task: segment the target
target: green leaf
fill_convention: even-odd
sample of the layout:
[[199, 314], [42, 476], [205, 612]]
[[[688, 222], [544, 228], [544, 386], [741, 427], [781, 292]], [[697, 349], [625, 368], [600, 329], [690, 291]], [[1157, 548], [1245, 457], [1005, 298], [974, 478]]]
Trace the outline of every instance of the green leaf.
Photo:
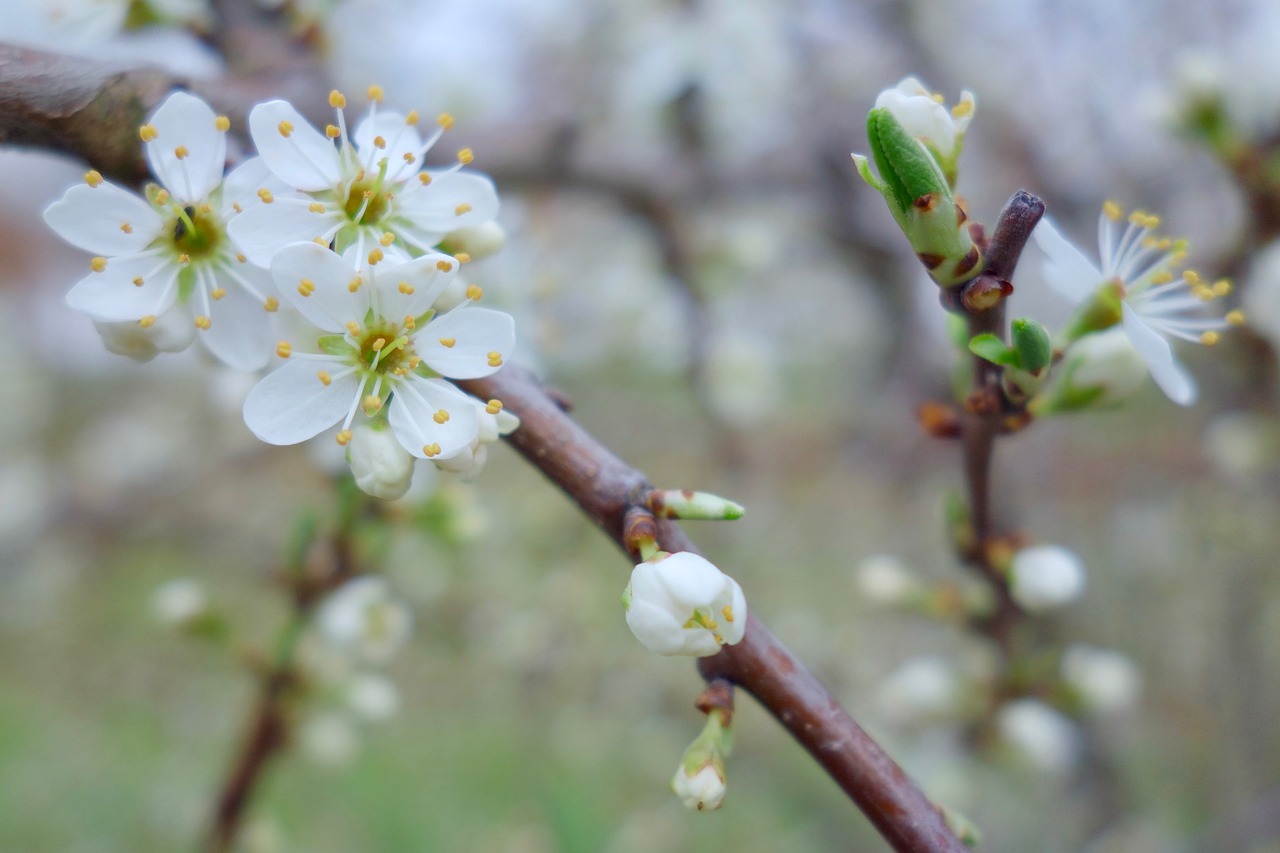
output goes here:
[[888, 109], [878, 107], [868, 114], [867, 131], [871, 149], [882, 180], [889, 186], [900, 211], [907, 211], [916, 200], [936, 193], [941, 195], [948, 205], [953, 203], [947, 182], [936, 162], [923, 145], [906, 131]]
[[996, 335], [989, 333], [983, 333], [970, 340], [968, 345], [969, 351], [980, 358], [995, 364], [1004, 366], [1017, 367], [1021, 366], [1018, 354], [1015, 350], [1009, 347]]

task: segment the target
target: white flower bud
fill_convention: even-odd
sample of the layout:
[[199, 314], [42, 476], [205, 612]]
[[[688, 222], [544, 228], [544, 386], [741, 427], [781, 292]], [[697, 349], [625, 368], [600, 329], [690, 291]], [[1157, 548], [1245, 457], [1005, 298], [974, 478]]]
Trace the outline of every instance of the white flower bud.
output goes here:
[[1009, 574], [1010, 593], [1017, 604], [1029, 612], [1043, 612], [1061, 607], [1076, 601], [1084, 590], [1086, 579], [1084, 567], [1078, 557], [1073, 552], [1058, 546], [1035, 546], [1020, 550], [1014, 556]]
[[909, 569], [896, 556], [885, 554], [868, 556], [856, 567], [854, 578], [856, 588], [863, 599], [874, 605], [889, 606], [896, 606], [904, 604], [921, 590], [921, 584], [911, 573]]
[[408, 608], [393, 598], [386, 582], [382, 577], [365, 575], [347, 582], [323, 602], [316, 616], [316, 623], [322, 638], [338, 649], [350, 652], [369, 663], [384, 663], [390, 660], [409, 638], [412, 627], [412, 618]]
[[1062, 679], [1078, 693], [1083, 704], [1088, 710], [1103, 713], [1119, 712], [1135, 706], [1141, 692], [1142, 676], [1137, 666], [1130, 658], [1116, 651], [1101, 649], [1081, 644], [1073, 644], [1064, 653], [1060, 667]]
[[1070, 384], [1078, 389], [1100, 388], [1103, 392], [1092, 405], [1103, 405], [1124, 400], [1136, 393], [1145, 383], [1148, 371], [1145, 361], [1132, 345], [1126, 332], [1120, 326], [1107, 330], [1085, 335], [1068, 348], [1064, 356], [1064, 365], [1068, 372]]
[[482, 224], [458, 229], [448, 233], [442, 242], [451, 254], [466, 253], [473, 261], [495, 254], [505, 245], [506, 231], [494, 220]]
[[689, 811], [706, 811], [718, 809], [722, 804], [726, 788], [723, 772], [711, 763], [706, 764], [691, 776], [682, 762], [672, 781], [672, 788]]
[[332, 766], [348, 764], [355, 758], [360, 745], [359, 737], [354, 725], [343, 716], [333, 713], [321, 713], [310, 718], [299, 728], [300, 744], [304, 753], [316, 763]]
[[1249, 268], [1247, 286], [1242, 289], [1242, 306], [1250, 326], [1267, 338], [1276, 349], [1280, 351], [1280, 240], [1272, 242], [1254, 255]]
[[142, 362], [150, 361], [160, 352], [180, 352], [190, 347], [194, 340], [196, 330], [190, 313], [183, 311], [164, 311], [148, 328], [135, 321], [121, 322], [95, 321], [94, 325], [108, 351]]
[[402, 497], [408, 489], [411, 482], [415, 458], [403, 448], [391, 429], [362, 420], [353, 427], [351, 440], [347, 448], [347, 457], [357, 485], [364, 493], [383, 499], [392, 500]]
[[398, 712], [400, 705], [399, 692], [394, 682], [384, 675], [371, 673], [361, 673], [352, 677], [346, 687], [345, 696], [347, 705], [356, 716], [368, 722], [382, 722], [392, 717]]
[[208, 600], [203, 586], [199, 581], [189, 578], [178, 578], [169, 581], [157, 588], [152, 595], [151, 608], [155, 619], [164, 626], [181, 627], [189, 625], [204, 615], [208, 609]]
[[974, 114], [975, 102], [973, 94], [967, 90], [962, 93], [960, 102], [951, 112], [915, 77], [907, 77], [893, 88], [882, 91], [877, 98], [875, 107], [889, 110], [907, 133], [934, 148], [942, 159], [952, 158], [958, 137], [964, 134]]
[[897, 667], [881, 684], [876, 699], [881, 712], [887, 719], [925, 721], [955, 715], [961, 704], [963, 685], [959, 673], [949, 662], [937, 656], [921, 656], [907, 660]]
[[747, 606], [740, 585], [705, 558], [689, 552], [671, 554], [661, 554], [636, 566], [624, 596], [627, 623], [635, 636], [647, 649], [662, 655], [710, 656], [718, 652], [721, 645], [739, 643], [744, 636], [747, 617]]
[[1081, 744], [1079, 731], [1072, 721], [1036, 699], [1020, 699], [1005, 705], [998, 714], [996, 724], [1001, 737], [1034, 766], [1051, 773], [1065, 773], [1071, 770], [1077, 761]]

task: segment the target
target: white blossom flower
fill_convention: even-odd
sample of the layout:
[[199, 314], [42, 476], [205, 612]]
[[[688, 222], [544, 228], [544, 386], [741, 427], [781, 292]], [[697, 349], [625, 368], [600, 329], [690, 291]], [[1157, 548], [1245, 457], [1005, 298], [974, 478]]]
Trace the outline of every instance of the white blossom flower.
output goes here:
[[907, 132], [933, 149], [940, 162], [954, 161], [966, 130], [973, 117], [976, 105], [973, 94], [967, 90], [963, 91], [959, 102], [948, 111], [941, 95], [931, 92], [916, 77], [906, 77], [893, 88], [882, 91], [877, 98], [875, 107], [889, 110]]
[[244, 418], [251, 431], [269, 444], [286, 445], [303, 441], [340, 422], [339, 443], [344, 445], [352, 438], [351, 425], [358, 409], [370, 417], [385, 418], [403, 448], [418, 458], [447, 458], [468, 447], [478, 437], [479, 417], [476, 401], [440, 377], [479, 378], [497, 371], [514, 345], [514, 321], [505, 313], [473, 306], [481, 291], [473, 287], [470, 300], [446, 313], [436, 316], [432, 302], [458, 266], [454, 259], [433, 253], [399, 264], [377, 264], [380, 250], [375, 248], [364, 272], [323, 246], [303, 242], [278, 251], [270, 271], [285, 298], [311, 322], [329, 334], [317, 340], [321, 353], [297, 353], [289, 342], [280, 342], [276, 352], [288, 361], [253, 388], [245, 402]]
[[385, 423], [377, 422], [363, 422], [355, 425], [347, 450], [347, 458], [357, 486], [369, 495], [387, 500], [393, 500], [403, 496], [411, 484], [415, 458], [403, 448]]
[[1116, 651], [1098, 648], [1082, 644], [1073, 644], [1066, 649], [1061, 661], [1060, 670], [1063, 680], [1077, 691], [1086, 709], [1101, 713], [1119, 712], [1132, 707], [1138, 700], [1142, 687], [1142, 674], [1132, 659]]
[[299, 738], [301, 749], [313, 762], [328, 766], [338, 766], [349, 764], [357, 755], [360, 745], [359, 734], [354, 724], [343, 715], [333, 712], [322, 712], [311, 716], [300, 725]]
[[208, 599], [203, 585], [197, 580], [190, 578], [176, 578], [163, 584], [154, 591], [151, 602], [151, 608], [154, 616], [160, 624], [173, 627], [189, 625], [208, 611]]
[[229, 121], [192, 94], [177, 92], [169, 96], [140, 131], [150, 169], [161, 183], [149, 185], [145, 200], [104, 180], [96, 170], [86, 173], [84, 185], [75, 186], [45, 211], [46, 222], [65, 240], [97, 255], [90, 264], [92, 272], [67, 294], [67, 304], [104, 324], [134, 323], [142, 330], [165, 326], [165, 333], [130, 337], [119, 327], [106, 325], [104, 336], [111, 348], [145, 360], [159, 351], [180, 347], [184, 337], [172, 331], [178, 320], [194, 325], [201, 340], [216, 357], [233, 367], [249, 370], [264, 366], [270, 355], [269, 313], [278, 307], [268, 276], [247, 263], [227, 236], [226, 223], [236, 212], [257, 201], [252, 188], [270, 180], [261, 161], [251, 160], [223, 179]]
[[365, 672], [353, 675], [345, 687], [345, 697], [347, 705], [356, 716], [367, 722], [381, 722], [391, 718], [398, 712], [400, 705], [400, 695], [395, 683], [385, 675]]
[[1080, 754], [1081, 737], [1075, 723], [1037, 699], [1024, 698], [1008, 703], [1001, 708], [996, 719], [997, 729], [1004, 740], [1036, 767], [1051, 773], [1066, 773], [1073, 768]]
[[477, 435], [470, 445], [447, 458], [433, 460], [439, 468], [456, 473], [462, 481], [468, 481], [477, 476], [483, 468], [487, 458], [487, 446], [498, 441], [500, 437], [512, 433], [519, 425], [519, 419], [514, 415], [504, 410], [501, 402], [495, 399], [485, 404], [475, 401], [478, 409], [478, 428]]
[[1125, 227], [1119, 226], [1124, 217], [1121, 207], [1109, 200], [1103, 207], [1098, 230], [1101, 267], [1094, 264], [1059, 233], [1047, 219], [1040, 222], [1032, 233], [1047, 259], [1043, 270], [1050, 286], [1085, 309], [1095, 306], [1113, 311], [1118, 301], [1119, 315], [1099, 320], [1107, 311], [1088, 311], [1079, 319], [1092, 325], [1084, 333], [1120, 322], [1130, 342], [1144, 360], [1153, 379], [1170, 399], [1181, 405], [1189, 405], [1197, 399], [1194, 381], [1176, 360], [1167, 337], [1212, 345], [1218, 341], [1220, 330], [1243, 322], [1243, 313], [1231, 310], [1225, 317], [1207, 317], [1199, 313], [1202, 303], [1230, 293], [1231, 285], [1225, 279], [1207, 284], [1193, 269], [1175, 273], [1186, 257], [1186, 241], [1157, 236], [1158, 217], [1138, 210], [1129, 215]]
[[922, 591], [922, 584], [898, 557], [887, 554], [876, 554], [866, 558], [856, 567], [854, 581], [860, 596], [874, 605], [894, 606], [903, 604]]
[[394, 598], [384, 577], [365, 575], [350, 580], [330, 595], [319, 608], [316, 617], [316, 624], [321, 636], [331, 647], [354, 654], [357, 658], [370, 663], [387, 663], [407, 641], [412, 631], [412, 617], [407, 607]]
[[717, 653], [722, 645], [739, 643], [745, 634], [747, 615], [746, 603], [740, 586], [708, 560], [689, 551], [671, 554], [662, 553], [636, 566], [624, 596], [627, 623], [638, 640], [649, 650], [662, 655], [708, 656]]
[[1019, 550], [1015, 555], [1009, 570], [1010, 594], [1018, 605], [1030, 612], [1041, 612], [1062, 607], [1078, 599], [1084, 590], [1086, 577], [1083, 565], [1074, 553], [1059, 546], [1035, 546]]
[[375, 247], [406, 257], [430, 251], [450, 232], [487, 223], [497, 216], [498, 198], [491, 180], [479, 174], [458, 171], [472, 160], [470, 149], [462, 149], [454, 166], [438, 170], [424, 170], [422, 158], [454, 120], [442, 114], [436, 130], [424, 140], [417, 129], [418, 113], [378, 112], [381, 91], [372, 86], [370, 114], [349, 136], [343, 111], [347, 99], [336, 90], [329, 96], [337, 118], [322, 134], [309, 124], [293, 106], [279, 99], [256, 105], [249, 115], [250, 131], [262, 159], [279, 180], [298, 191], [293, 195], [274, 198], [271, 205], [247, 211], [233, 223], [230, 231], [252, 262], [267, 267], [279, 245], [320, 239], [341, 253], [352, 247], [359, 258]]
[[964, 683], [956, 667], [943, 658], [931, 655], [915, 657], [903, 662], [887, 676], [877, 691], [877, 704], [886, 719], [924, 721], [944, 718], [956, 715], [962, 706]]
[[705, 765], [691, 776], [683, 761], [672, 781], [672, 789], [690, 811], [714, 810], [721, 807], [725, 794], [726, 786], [722, 771], [711, 763]]

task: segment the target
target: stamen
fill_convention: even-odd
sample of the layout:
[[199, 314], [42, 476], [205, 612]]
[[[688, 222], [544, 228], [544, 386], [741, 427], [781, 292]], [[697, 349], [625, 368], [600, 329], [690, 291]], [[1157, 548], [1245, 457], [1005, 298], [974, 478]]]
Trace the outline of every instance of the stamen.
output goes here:
[[90, 170], [83, 175], [85, 181], [91, 188], [95, 188], [103, 183], [103, 176], [96, 170]]
[[465, 296], [468, 300], [475, 301], [479, 301], [483, 295], [483, 290], [478, 286], [473, 284], [468, 286], [465, 292]]
[[426, 186], [430, 184], [432, 180], [431, 176], [426, 172], [418, 172], [418, 178], [422, 186]]
[[211, 327], [211, 321], [209, 317], [203, 315], [195, 317], [195, 326], [202, 331], [207, 330]]
[[492, 367], [499, 367], [503, 365], [503, 360], [501, 354], [495, 350], [488, 353], [487, 360], [488, 365]]
[[485, 410], [489, 414], [494, 415], [498, 414], [504, 407], [502, 402], [496, 398], [488, 401]]
[[450, 271], [454, 268], [451, 262], [445, 260], [441, 260], [437, 262], [436, 266], [439, 271], [446, 272]]
[[406, 125], [411, 126], [418, 124], [420, 116], [417, 110], [410, 110], [406, 117]]
[[450, 419], [449, 413], [444, 409], [439, 409], [433, 416], [433, 420], [438, 424], [443, 425]]
[[130, 223], [126, 222], [121, 224], [120, 229], [123, 233], [128, 234], [132, 234], [134, 229]]
[[1239, 310], [1231, 310], [1225, 316], [1226, 322], [1234, 326], [1241, 326], [1245, 321], [1245, 316], [1243, 312]]
[[455, 207], [454, 211], [456, 216], [461, 216], [469, 212], [473, 209], [471, 205], [467, 203], [461, 203]]
[[375, 248], [368, 254], [368, 263], [372, 266], [380, 262], [384, 258], [384, 254], [379, 248]]
[[1200, 337], [1200, 342], [1207, 346], [1212, 346], [1217, 344], [1220, 339], [1219, 333], [1215, 331], [1210, 330], [1202, 333]]
[[335, 437], [337, 442], [340, 446], [345, 446], [352, 440], [352, 431], [349, 429], [344, 429], [338, 432]]
[[360, 333], [360, 328], [357, 322], [353, 320], [354, 321], [348, 321], [345, 326], [348, 332], [354, 337], [358, 337]]
[[1123, 209], [1114, 200], [1106, 200], [1103, 206], [1103, 212], [1106, 217], [1114, 222], [1118, 222], [1123, 216]]
[[224, 288], [218, 287], [213, 289], [210, 293], [211, 298], [215, 300], [215, 301], [220, 300], [226, 296], [227, 292]]
[[465, 166], [473, 162], [474, 158], [473, 150], [469, 148], [464, 148], [458, 151], [457, 158], [460, 163]]
[[453, 348], [456, 344], [456, 338], [440, 338], [439, 343], [446, 348]]
[[320, 382], [326, 387], [330, 385], [332, 381], [331, 375], [327, 371], [319, 370], [316, 375]]
[[271, 192], [266, 188], [262, 188], [257, 191], [257, 195], [263, 203], [269, 204], [273, 202], [274, 198]]
[[348, 284], [347, 289], [352, 293], [356, 293], [362, 285], [363, 281], [361, 276], [357, 275]]
[[1225, 296], [1231, 293], [1232, 289], [1232, 285], [1230, 281], [1224, 278], [1217, 281], [1213, 284], [1212, 289], [1215, 296]]
[[731, 605], [725, 605], [721, 611], [726, 622], [732, 623], [734, 620], [733, 610]]
[[411, 295], [416, 291], [411, 285], [406, 282], [400, 282], [398, 286], [399, 292], [405, 295]]
[[383, 400], [378, 396], [372, 394], [365, 397], [362, 403], [362, 407], [368, 415], [372, 415], [382, 408], [383, 404]]
[[326, 137], [330, 139], [337, 139], [341, 134], [340, 128], [333, 124], [327, 124], [325, 130]]
[[416, 328], [416, 319], [411, 315], [406, 315], [402, 324], [406, 330], [412, 330]]
[[185, 160], [189, 155], [189, 149], [185, 146], [180, 145], [174, 148], [174, 156], [179, 160]]
[[139, 127], [139, 133], [141, 140], [145, 143], [153, 142], [158, 136], [158, 131], [152, 124], [145, 124]]
[[276, 297], [272, 296], [266, 298], [263, 304], [264, 310], [270, 313], [273, 313], [277, 311], [279, 307], [279, 301]]
[[92, 259], [90, 265], [92, 271], [102, 273], [107, 267], [107, 258], [99, 256]]
[[139, 326], [145, 329], [150, 327], [155, 323], [157, 319], [155, 315], [146, 315], [138, 320]]
[[330, 92], [329, 97], [329, 105], [335, 109], [341, 109], [345, 108], [347, 102], [345, 96], [340, 91], [335, 89]]
[[451, 130], [455, 123], [454, 117], [449, 112], [438, 114], [437, 123], [443, 130]]
[[292, 348], [290, 342], [282, 340], [277, 343], [275, 351], [277, 356], [283, 359], [286, 359], [290, 357], [292, 353]]
[[376, 135], [374, 138], [373, 143], [376, 148], [381, 150], [386, 148], [387, 143], [384, 137], [380, 135]]
[[379, 240], [380, 245], [384, 247], [390, 247], [395, 241], [395, 235], [391, 232], [385, 232]]
[[140, 287], [144, 285], [144, 281], [143, 277], [139, 276], [133, 279], [132, 282], [134, 285]]
[[316, 214], [320, 214], [324, 213], [325, 209], [323, 204], [319, 202], [313, 202], [308, 205], [309, 212]]
[[299, 283], [297, 289], [300, 294], [305, 297], [311, 296], [315, 289], [314, 283], [311, 280], [303, 278]]
[[367, 95], [370, 100], [376, 103], [381, 103], [384, 98], [384, 92], [381, 86], [372, 85], [367, 88]]
[[286, 138], [290, 137], [294, 129], [292, 123], [286, 120], [282, 120], [278, 125], [277, 129], [282, 137]]
[[465, 264], [471, 262], [471, 256], [467, 253], [463, 252], [459, 252], [454, 255], [455, 259], [461, 264]]
[[970, 115], [973, 111], [975, 103], [971, 100], [963, 100], [952, 107], [951, 112], [952, 116], [956, 118], [961, 118]]
[[231, 124], [229, 118], [226, 116], [220, 115], [215, 118], [215, 127], [218, 131], [223, 132], [229, 131]]
[[423, 453], [428, 458], [432, 458], [439, 455], [441, 453], [441, 449], [438, 443], [432, 443], [423, 446]]

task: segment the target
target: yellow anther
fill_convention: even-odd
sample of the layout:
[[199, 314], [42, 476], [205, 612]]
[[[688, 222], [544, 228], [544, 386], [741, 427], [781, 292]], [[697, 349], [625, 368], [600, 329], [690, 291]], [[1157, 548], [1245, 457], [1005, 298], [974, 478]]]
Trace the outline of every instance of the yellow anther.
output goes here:
[[415, 291], [414, 287], [406, 282], [400, 282], [398, 285], [398, 291], [405, 295], [412, 295]]
[[107, 258], [99, 256], [92, 259], [90, 265], [92, 271], [102, 273], [107, 267]]
[[155, 195], [155, 205], [164, 206], [168, 204], [170, 197], [169, 191], [160, 188]]
[[374, 351], [380, 352], [385, 347], [387, 342], [385, 337], [379, 337], [374, 340], [371, 346]]
[[378, 411], [383, 405], [383, 401], [378, 395], [368, 395], [362, 402], [362, 407], [367, 414], [372, 414]]
[[411, 315], [405, 315], [402, 325], [407, 330], [412, 330], [416, 328], [416, 319]]
[[324, 213], [325, 209], [324, 205], [319, 202], [313, 202], [308, 205], [309, 212], [316, 214], [320, 214]]
[[732, 623], [735, 619], [732, 607], [731, 605], [725, 605], [721, 611], [726, 622]]
[[318, 245], [328, 248], [330, 243], [322, 237], [316, 237], [311, 241]]
[[1210, 330], [1202, 333], [1200, 339], [1201, 343], [1208, 346], [1212, 346], [1218, 343], [1220, 339], [1219, 333], [1215, 331]]
[[395, 242], [396, 236], [391, 232], [385, 232], [379, 240], [380, 245], [384, 247], [389, 247]]
[[472, 149], [468, 148], [459, 149], [457, 156], [458, 161], [463, 165], [467, 165], [474, 161], [474, 154]]
[[420, 118], [419, 112], [416, 110], [410, 110], [406, 117], [406, 125], [410, 126], [415, 125], [419, 122]]
[[471, 262], [471, 256], [467, 253], [463, 252], [459, 252], [454, 255], [455, 259], [461, 264], [465, 264]]
[[380, 135], [376, 135], [373, 140], [375, 148], [381, 149], [385, 149], [387, 144], [385, 138]]
[[371, 266], [375, 265], [384, 259], [384, 254], [379, 248], [375, 248], [368, 254], [368, 262]]
[[952, 107], [951, 112], [952, 116], [956, 118], [961, 118], [970, 115], [973, 111], [975, 103], [971, 100], [963, 100]]
[[941, 93], [932, 93], [930, 96], [934, 102], [939, 104], [944, 103], [945, 99]]
[[467, 203], [461, 203], [455, 207], [455, 215], [461, 216], [469, 212], [473, 209], [471, 205]]
[[262, 188], [257, 191], [257, 195], [263, 203], [269, 204], [273, 202], [274, 198], [271, 192], [266, 188]]
[[310, 295], [314, 292], [315, 288], [314, 282], [309, 279], [300, 279], [297, 289], [300, 294], [305, 297]]
[[211, 321], [209, 317], [201, 315], [196, 317], [194, 322], [196, 327], [201, 330], [208, 330], [211, 326]]
[[488, 401], [488, 402], [484, 410], [491, 415], [497, 415], [504, 407], [501, 401], [495, 398]]
[[1231, 293], [1232, 289], [1232, 283], [1226, 278], [1220, 279], [1213, 284], [1212, 289], [1215, 296], [1225, 296]]
[[384, 100], [384, 92], [381, 86], [375, 85], [370, 85], [367, 90], [367, 97], [372, 101], [380, 103]]
[[449, 413], [443, 409], [439, 409], [433, 416], [433, 420], [438, 424], [442, 425], [450, 419]]
[[278, 131], [282, 137], [289, 138], [294, 130], [292, 123], [286, 120], [282, 120], [278, 125]]
[[503, 361], [501, 354], [495, 350], [488, 353], [487, 360], [488, 365], [492, 367], [502, 367]]
[[335, 89], [330, 92], [328, 101], [331, 107], [335, 109], [340, 109], [345, 108], [347, 102], [345, 96], [339, 91]]
[[182, 253], [178, 255], [178, 260], [181, 265], [186, 266], [190, 264], [190, 255], [186, 253]]
[[362, 285], [363, 281], [361, 277], [357, 275], [348, 283], [347, 288], [349, 292], [356, 293]]
[[213, 211], [212, 206], [206, 203], [200, 206], [199, 211], [205, 214], [211, 214]]
[[1192, 294], [1197, 298], [1203, 301], [1209, 301], [1215, 298], [1212, 290], [1210, 287], [1203, 285], [1197, 285], [1191, 289]]
[[233, 210], [237, 213], [243, 212], [243, 207], [237, 202], [233, 202]]
[[218, 287], [210, 291], [210, 297], [216, 301], [220, 300], [226, 296], [227, 292], [224, 288]]
[[358, 337], [360, 333], [360, 327], [356, 321], [348, 321], [345, 326], [348, 332], [354, 337]]
[[1189, 269], [1182, 272], [1182, 276], [1187, 285], [1193, 288], [1202, 285], [1202, 279], [1198, 272]]
[[403, 155], [403, 160], [408, 164], [414, 163], [416, 159], [415, 155], [411, 152], [405, 152]]
[[437, 118], [437, 123], [442, 129], [447, 130], [451, 129], [454, 125], [455, 121], [453, 116], [449, 113], [440, 113]]
[[483, 295], [483, 288], [473, 284], [468, 286], [465, 292], [465, 296], [468, 300], [475, 301], [479, 301]]
[[421, 358], [417, 356], [411, 356], [409, 360], [408, 366], [410, 370], [416, 370], [421, 363]]
[[456, 338], [449, 337], [451, 338], [440, 338], [439, 343], [446, 348], [453, 348], [456, 344]]
[[333, 380], [331, 376], [327, 371], [321, 370], [316, 374], [319, 381], [325, 386], [329, 386]]
[[215, 118], [215, 127], [218, 131], [223, 132], [229, 131], [231, 124], [229, 118], [226, 116], [220, 115]]
[[[357, 173], [354, 182], [357, 183], [363, 182], [366, 176], [366, 172], [362, 167]], [[364, 197], [368, 197], [367, 195]]]
[[1103, 206], [1103, 214], [1109, 219], [1113, 221], [1119, 221], [1123, 216], [1123, 210], [1114, 200], [1106, 200]]
[[186, 146], [178, 145], [174, 150], [175, 157], [179, 160], [183, 160], [187, 158], [190, 153]]
[[446, 272], [453, 270], [453, 264], [449, 261], [441, 260], [437, 262], [436, 267], [439, 271]]
[[237, 262], [242, 263], [247, 263], [247, 257], [242, 253], [237, 253], [236, 258]]
[[286, 359], [290, 357], [292, 353], [292, 348], [290, 342], [282, 340], [277, 343], [275, 350], [277, 356], [283, 359]]
[[145, 144], [155, 140], [158, 135], [157, 129], [152, 124], [145, 124], [139, 127], [139, 134], [141, 139]]
[[420, 182], [423, 186], [429, 185], [432, 181], [431, 176], [426, 172], [418, 172], [418, 178]]
[[327, 124], [325, 130], [326, 137], [330, 139], [337, 139], [341, 134], [340, 128], [333, 124]]
[[139, 276], [132, 279], [132, 283], [136, 286], [140, 287], [144, 285], [144, 281], [143, 277]]
[[1232, 310], [1225, 315], [1225, 319], [1230, 325], [1237, 326], [1243, 325], [1246, 319], [1244, 313], [1239, 310]]
[[335, 439], [340, 446], [345, 446], [352, 440], [352, 431], [348, 429], [343, 429], [336, 434]]
[[441, 453], [441, 449], [438, 443], [432, 443], [423, 446], [423, 453], [428, 458], [433, 458]]
[[276, 297], [272, 296], [264, 299], [263, 307], [266, 312], [273, 313], [277, 311], [279, 307], [279, 301]]
[[1154, 285], [1166, 284], [1172, 281], [1173, 277], [1172, 273], [1166, 270], [1163, 270], [1153, 275], [1151, 280]]
[[138, 322], [143, 329], [151, 327], [155, 323], [157, 319], [155, 315], [144, 315]]
[[125, 222], [120, 225], [120, 229], [123, 233], [128, 234], [132, 234], [134, 229], [130, 223]]
[[84, 180], [89, 186], [95, 188], [103, 183], [103, 176], [96, 170], [90, 170], [84, 174]]

